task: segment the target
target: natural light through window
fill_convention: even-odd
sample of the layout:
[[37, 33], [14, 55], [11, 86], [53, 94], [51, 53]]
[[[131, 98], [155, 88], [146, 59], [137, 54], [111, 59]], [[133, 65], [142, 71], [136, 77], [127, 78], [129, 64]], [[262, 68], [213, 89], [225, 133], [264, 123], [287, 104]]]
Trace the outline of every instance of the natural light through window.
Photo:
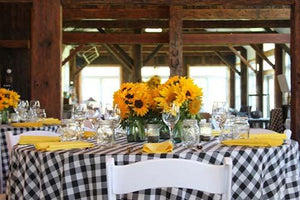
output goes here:
[[82, 70], [81, 77], [82, 86], [81, 88], [82, 100], [83, 102], [90, 98], [91, 97], [95, 99], [100, 106], [100, 104], [103, 106], [112, 105], [113, 101], [113, 93], [117, 90], [119, 89], [121, 80], [120, 77], [121, 74], [120, 67], [105, 67], [94, 66], [90, 67], [86, 67]]
[[191, 66], [193, 67], [189, 67], [189, 73], [190, 77], [194, 79], [194, 81], [199, 87], [203, 88], [203, 105], [201, 111], [202, 112], [207, 112], [211, 113], [213, 101], [225, 101], [229, 104], [229, 87], [229, 80], [229, 74], [228, 67], [224, 66], [214, 66], [210, 67], [204, 66]]
[[170, 68], [166, 66], [167, 67], [161, 67], [163, 66], [158, 67], [146, 66], [144, 68], [143, 66], [141, 71], [142, 75], [142, 81], [148, 81], [152, 76], [156, 75], [160, 76], [161, 80], [161, 83], [163, 83], [167, 80], [168, 80], [170, 73]]

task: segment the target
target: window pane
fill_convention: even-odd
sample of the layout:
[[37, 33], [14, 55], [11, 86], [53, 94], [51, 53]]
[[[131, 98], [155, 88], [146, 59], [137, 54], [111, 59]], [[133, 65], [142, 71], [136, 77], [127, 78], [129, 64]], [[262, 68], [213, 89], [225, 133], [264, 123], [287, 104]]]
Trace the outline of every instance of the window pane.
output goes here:
[[144, 66], [146, 67], [142, 67], [141, 71], [142, 75], [142, 81], [148, 81], [152, 76], [156, 75], [160, 76], [161, 80], [161, 83], [164, 83], [169, 78], [170, 74], [170, 69], [169, 67], [165, 67], [159, 66], [161, 67]]

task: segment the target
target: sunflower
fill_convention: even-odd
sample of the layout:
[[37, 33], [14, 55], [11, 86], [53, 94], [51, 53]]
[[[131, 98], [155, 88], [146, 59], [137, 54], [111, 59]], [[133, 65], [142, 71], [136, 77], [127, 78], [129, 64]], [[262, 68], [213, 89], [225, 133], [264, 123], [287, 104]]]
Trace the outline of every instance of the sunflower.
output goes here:
[[133, 100], [132, 108], [134, 112], [135, 112], [137, 116], [144, 116], [149, 110], [150, 101], [151, 97], [148, 93], [138, 92]]
[[120, 111], [120, 115], [122, 119], [124, 119], [128, 117], [130, 110], [129, 112], [129, 108], [128, 106], [125, 102], [123, 96], [122, 98], [122, 94], [120, 90], [118, 91], [116, 91], [113, 96], [114, 102], [113, 102], [115, 107], [116, 104], [119, 107]]
[[180, 77], [178, 76], [174, 76], [170, 78], [166, 81], [165, 85], [171, 86], [179, 84]]
[[159, 76], [155, 75], [154, 77], [153, 75], [147, 83], [148, 87], [151, 89], [157, 88], [160, 84], [161, 82], [161, 80]]
[[199, 111], [201, 107], [202, 101], [202, 99], [200, 98], [195, 98], [194, 100], [190, 101], [189, 106], [189, 110], [190, 114], [194, 115], [198, 114]]
[[200, 89], [197, 85], [195, 85], [192, 79], [181, 78], [180, 81], [180, 85], [182, 89], [182, 92], [185, 94], [186, 98], [186, 99], [191, 100], [195, 99], [195, 98], [203, 95], [202, 91], [201, 87]]
[[3, 98], [5, 98], [3, 94], [1, 92], [0, 95], [0, 110], [2, 110], [6, 107], [4, 107], [5, 103], [5, 99]]
[[9, 91], [10, 101], [9, 102], [9, 106], [11, 106], [15, 108], [16, 107], [17, 107], [19, 100], [20, 96], [15, 92], [13, 91]]

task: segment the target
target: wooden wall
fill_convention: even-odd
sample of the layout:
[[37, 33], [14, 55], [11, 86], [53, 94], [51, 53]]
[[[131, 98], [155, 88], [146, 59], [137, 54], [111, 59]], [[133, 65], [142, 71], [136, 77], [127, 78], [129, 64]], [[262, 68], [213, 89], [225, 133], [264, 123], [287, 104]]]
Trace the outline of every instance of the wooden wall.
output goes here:
[[[5, 46], [5, 45], [0, 46], [0, 56], [1, 78], [3, 78], [3, 72], [7, 67], [11, 67], [13, 71], [13, 80], [14, 78], [13, 86], [14, 90], [18, 92], [21, 96], [21, 99], [30, 99], [30, 68], [31, 64], [29, 43], [30, 37], [31, 9], [31, 4], [23, 3], [25, 4], [4, 3], [0, 3], [0, 40], [13, 40], [13, 42]], [[28, 45], [23, 45], [21, 44], [24, 40], [28, 42]]]

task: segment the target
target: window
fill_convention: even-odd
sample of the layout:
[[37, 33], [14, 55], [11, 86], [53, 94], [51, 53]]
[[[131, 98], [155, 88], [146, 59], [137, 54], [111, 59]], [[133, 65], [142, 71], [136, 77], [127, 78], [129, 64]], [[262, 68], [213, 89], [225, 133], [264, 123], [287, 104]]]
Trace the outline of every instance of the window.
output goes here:
[[142, 81], [148, 81], [152, 76], [156, 75], [160, 76], [161, 80], [161, 83], [163, 83], [167, 81], [170, 75], [170, 68], [168, 67], [158, 66], [160, 67], [144, 66], [141, 71], [142, 75]]
[[104, 106], [108, 105], [112, 105], [113, 101], [113, 93], [119, 89], [121, 80], [120, 75], [121, 77], [121, 71], [120, 67], [102, 66], [90, 66], [84, 68], [81, 73], [81, 94], [83, 102], [90, 98], [90, 97], [94, 98], [97, 102], [98, 104], [102, 104]]
[[190, 67], [189, 68], [189, 73], [190, 77], [194, 79], [194, 81], [199, 87], [203, 88], [203, 105], [201, 111], [202, 112], [207, 112], [211, 113], [213, 101], [224, 101], [229, 102], [229, 72], [228, 67], [224, 66], [192, 66]]

